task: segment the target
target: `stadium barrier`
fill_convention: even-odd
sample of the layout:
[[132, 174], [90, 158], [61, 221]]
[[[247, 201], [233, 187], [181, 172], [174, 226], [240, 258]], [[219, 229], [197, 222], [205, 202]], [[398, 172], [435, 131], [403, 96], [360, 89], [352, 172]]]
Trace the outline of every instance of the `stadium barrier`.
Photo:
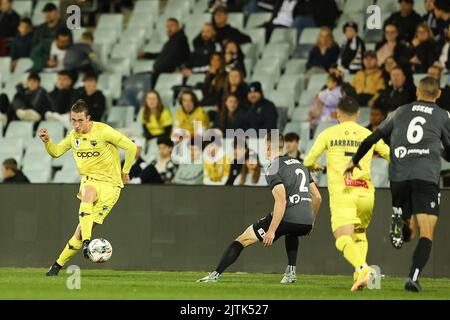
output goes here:
[[[97, 265], [83, 260], [80, 253], [70, 263], [85, 268], [130, 269], [137, 270], [209, 271], [215, 267], [226, 246], [247, 227], [272, 209], [272, 197], [269, 188], [239, 187], [141, 186], [130, 185], [125, 188], [117, 205], [106, 220], [104, 225], [94, 231], [94, 236], [108, 239], [113, 245], [113, 257], [106, 265]], [[78, 185], [0, 185], [0, 267], [47, 267], [53, 262], [72, 234], [78, 221], [78, 201], [75, 196], [78, 190]], [[321, 189], [323, 204], [314, 231], [309, 237], [301, 239], [298, 260], [298, 274], [348, 274], [353, 271], [336, 250], [331, 232], [327, 190]], [[389, 241], [389, 229], [391, 210], [389, 190], [377, 190], [375, 210], [368, 234], [369, 244], [369, 263], [379, 265], [383, 274], [403, 276], [407, 274], [415, 244], [409, 242], [400, 250], [394, 250]], [[268, 249], [258, 245], [246, 249], [230, 271], [282, 273], [287, 263], [284, 248], [284, 240], [280, 239], [273, 247]], [[442, 190], [441, 216], [437, 229], [430, 261], [423, 273], [427, 276], [450, 276], [450, 244], [449, 190]]]

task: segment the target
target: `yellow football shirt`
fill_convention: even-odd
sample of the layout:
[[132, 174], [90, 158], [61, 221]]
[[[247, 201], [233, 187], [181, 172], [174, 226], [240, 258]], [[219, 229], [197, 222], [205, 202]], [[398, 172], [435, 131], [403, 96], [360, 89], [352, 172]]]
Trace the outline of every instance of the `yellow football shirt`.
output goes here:
[[159, 136], [163, 134], [164, 134], [164, 128], [172, 125], [173, 121], [172, 120], [172, 116], [170, 112], [167, 108], [163, 108], [160, 119], [158, 120], [154, 114], [151, 114], [149, 119], [144, 119], [143, 112], [143, 110], [141, 110], [141, 118], [143, 123], [146, 127], [149, 132], [152, 136]]
[[[51, 140], [45, 144], [48, 153], [53, 157], [60, 157], [71, 148], [79, 172], [82, 177], [87, 176], [96, 180], [107, 182], [119, 187], [123, 187], [121, 172], [128, 173], [135, 159], [137, 147], [132, 141], [122, 134], [106, 124], [98, 122], [93, 122], [91, 130], [87, 134], [78, 133], [74, 130], [70, 131], [66, 138], [57, 144], [53, 143]], [[123, 169], [121, 168], [119, 148], [126, 150], [126, 157]]]
[[374, 189], [371, 179], [371, 161], [374, 151], [378, 153], [385, 159], [389, 161], [389, 157], [390, 151], [388, 146], [381, 140], [376, 144], [372, 148], [360, 162], [361, 170], [355, 167], [351, 180], [346, 180], [344, 176], [344, 172], [351, 158], [356, 152], [361, 143], [372, 133], [369, 130], [354, 122], [348, 121], [329, 128], [325, 130], [319, 135], [310, 152], [304, 160], [304, 165], [309, 168], [313, 168], [317, 166], [316, 162], [323, 152], [326, 150], [327, 164], [328, 187], [330, 195], [340, 193], [349, 187], [358, 187], [370, 190]]

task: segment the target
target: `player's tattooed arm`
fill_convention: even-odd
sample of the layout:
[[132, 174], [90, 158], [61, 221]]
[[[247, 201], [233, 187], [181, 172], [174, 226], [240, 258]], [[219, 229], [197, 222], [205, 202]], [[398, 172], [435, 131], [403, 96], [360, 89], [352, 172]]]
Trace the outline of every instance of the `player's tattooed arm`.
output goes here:
[[283, 184], [278, 184], [272, 189], [272, 193], [274, 197], [275, 201], [272, 220], [268, 230], [265, 235], [263, 241], [264, 246], [268, 247], [272, 245], [275, 237], [275, 233], [284, 216], [286, 205], [286, 193], [285, 188]]

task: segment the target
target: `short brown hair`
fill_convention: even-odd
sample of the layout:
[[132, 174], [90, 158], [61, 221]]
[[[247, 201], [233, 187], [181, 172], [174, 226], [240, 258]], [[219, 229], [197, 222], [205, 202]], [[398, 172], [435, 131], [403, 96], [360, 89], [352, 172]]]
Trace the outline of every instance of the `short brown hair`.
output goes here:
[[89, 110], [87, 105], [85, 101], [81, 99], [80, 99], [76, 101], [71, 108], [71, 112], [78, 113], [82, 113], [83, 111], [86, 115], [87, 117], [89, 114]]
[[435, 98], [438, 96], [440, 89], [440, 85], [439, 81], [431, 77], [428, 76], [420, 80], [419, 89], [422, 94], [426, 97], [431, 98]]
[[12, 158], [7, 158], [9, 159], [5, 159], [2, 163], [6, 170], [7, 169], [11, 170], [15, 173], [17, 173], [19, 171], [18, 164], [16, 160]]
[[337, 108], [347, 115], [351, 116], [356, 114], [359, 110], [359, 105], [356, 99], [352, 97], [348, 96], [344, 96], [346, 97], [341, 98], [338, 103]]

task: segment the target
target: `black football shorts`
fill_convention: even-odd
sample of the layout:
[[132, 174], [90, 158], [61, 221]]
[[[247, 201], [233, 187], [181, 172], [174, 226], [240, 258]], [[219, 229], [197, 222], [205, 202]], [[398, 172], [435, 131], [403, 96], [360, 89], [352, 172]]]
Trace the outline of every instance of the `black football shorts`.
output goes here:
[[[305, 236], [309, 234], [313, 226], [308, 225], [292, 223], [281, 221], [279, 226], [276, 231], [274, 241], [285, 235], [301, 236]], [[272, 219], [272, 215], [270, 214], [265, 217], [261, 219], [252, 226], [254, 230], [256, 235], [261, 242], [263, 239], [270, 226]]]

